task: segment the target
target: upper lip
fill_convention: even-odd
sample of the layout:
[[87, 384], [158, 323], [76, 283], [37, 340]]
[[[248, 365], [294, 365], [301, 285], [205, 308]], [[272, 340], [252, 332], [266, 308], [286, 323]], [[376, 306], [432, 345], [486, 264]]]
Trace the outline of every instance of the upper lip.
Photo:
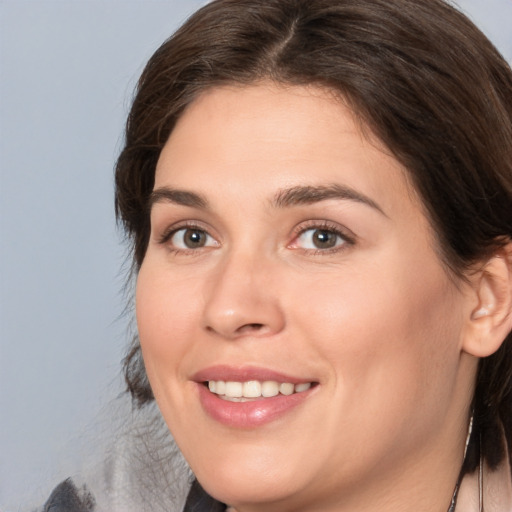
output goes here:
[[281, 383], [291, 383], [295, 384], [312, 382], [316, 382], [315, 379], [294, 376], [267, 368], [252, 366], [242, 366], [216, 365], [199, 370], [191, 379], [197, 382], [216, 381], [222, 381], [245, 382], [253, 380], [260, 381], [275, 381]]

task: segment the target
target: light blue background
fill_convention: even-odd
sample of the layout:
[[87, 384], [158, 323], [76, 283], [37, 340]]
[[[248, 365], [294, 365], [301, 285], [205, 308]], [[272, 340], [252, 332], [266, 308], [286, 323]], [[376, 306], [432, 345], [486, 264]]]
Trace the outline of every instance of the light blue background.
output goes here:
[[[104, 1], [84, 0], [52, 1], [0, 0], [0, 449], [0, 511], [16, 510], [20, 504], [42, 495], [59, 470], [59, 458], [105, 404], [120, 391], [119, 366], [126, 340], [127, 318], [121, 316], [126, 299], [122, 292], [125, 275], [120, 269], [126, 256], [113, 216], [113, 165], [122, 141], [122, 130], [134, 85], [145, 61], [165, 38], [204, 0], [116, 0]], [[512, 53], [512, 0], [460, 0], [460, 4], [511, 61]]]

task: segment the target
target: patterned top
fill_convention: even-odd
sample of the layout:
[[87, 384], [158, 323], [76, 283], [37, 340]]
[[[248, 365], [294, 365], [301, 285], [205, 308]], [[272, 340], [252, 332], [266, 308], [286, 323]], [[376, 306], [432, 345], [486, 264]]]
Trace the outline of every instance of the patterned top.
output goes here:
[[[478, 512], [482, 510], [486, 512], [512, 512], [512, 486], [509, 466], [506, 462], [496, 471], [489, 471], [484, 467], [483, 474], [475, 473], [464, 478], [461, 485], [457, 503], [456, 512]], [[43, 507], [41, 512], [100, 512], [96, 507], [95, 499], [85, 486], [78, 488], [71, 479], [67, 479], [56, 487]], [[195, 480], [192, 485], [187, 497], [183, 512], [230, 512], [230, 508], [214, 499], [203, 490], [199, 483]], [[481, 482], [485, 482], [482, 487]]]
[[[43, 507], [43, 512], [95, 512], [96, 508], [96, 504], [93, 496], [86, 487], [78, 488], [70, 478], [61, 483], [54, 489], [49, 498]], [[225, 512], [229, 509], [225, 505], [215, 500], [205, 492], [195, 479], [189, 492], [183, 512]]]

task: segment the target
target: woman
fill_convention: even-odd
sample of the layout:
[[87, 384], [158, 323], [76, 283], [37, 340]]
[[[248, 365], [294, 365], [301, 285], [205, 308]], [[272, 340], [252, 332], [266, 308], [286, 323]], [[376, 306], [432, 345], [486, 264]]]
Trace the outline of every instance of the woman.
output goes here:
[[[154, 54], [143, 72], [127, 125], [126, 142], [116, 168], [116, 208], [132, 243], [137, 284], [136, 310], [139, 335], [125, 361], [126, 383], [139, 408], [155, 399], [173, 437], [196, 477], [184, 510], [291, 511], [437, 511], [512, 511], [509, 452], [512, 438], [512, 72], [493, 46], [464, 16], [441, 0], [216, 0], [203, 8]], [[74, 487], [67, 482], [51, 499], [77, 499]]]

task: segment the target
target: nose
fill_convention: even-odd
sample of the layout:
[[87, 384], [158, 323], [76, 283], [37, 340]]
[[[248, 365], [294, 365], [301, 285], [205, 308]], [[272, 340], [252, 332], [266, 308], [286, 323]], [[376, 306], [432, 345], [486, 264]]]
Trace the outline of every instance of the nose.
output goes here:
[[260, 337], [270, 336], [279, 332], [284, 328], [285, 318], [270, 268], [272, 265], [253, 255], [233, 255], [218, 265], [214, 272], [207, 288], [204, 307], [204, 328], [211, 333], [226, 339], [232, 340], [247, 336]]

